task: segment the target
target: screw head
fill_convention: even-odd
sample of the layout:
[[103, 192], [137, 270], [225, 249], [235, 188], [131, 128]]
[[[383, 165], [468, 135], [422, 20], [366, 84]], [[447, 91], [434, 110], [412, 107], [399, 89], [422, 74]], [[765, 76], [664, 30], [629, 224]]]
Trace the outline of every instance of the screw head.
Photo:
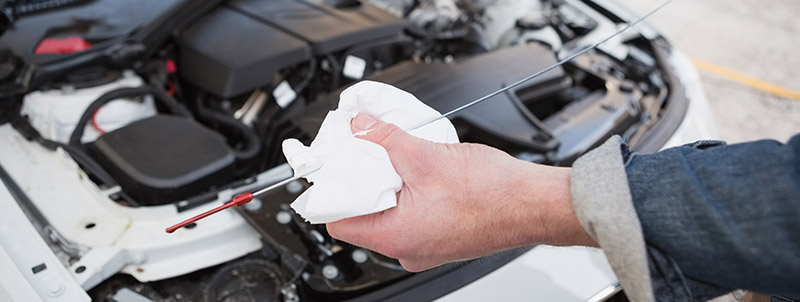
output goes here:
[[285, 187], [288, 192], [293, 194], [297, 194], [301, 192], [303, 189], [303, 185], [298, 181], [291, 181], [293, 182], [289, 182]]
[[331, 264], [328, 264], [323, 267], [322, 271], [322, 275], [327, 279], [333, 279], [337, 277], [339, 275], [339, 271], [337, 267]]
[[355, 249], [351, 254], [351, 256], [354, 262], [359, 263], [365, 263], [368, 259], [368, 255], [365, 250], [359, 249]]
[[244, 205], [244, 206], [247, 211], [254, 212], [260, 210], [263, 204], [261, 200], [257, 198], [254, 198], [249, 202], [245, 204]]
[[286, 211], [281, 211], [276, 214], [276, 220], [281, 224], [287, 224], [291, 222], [292, 218], [292, 214]]

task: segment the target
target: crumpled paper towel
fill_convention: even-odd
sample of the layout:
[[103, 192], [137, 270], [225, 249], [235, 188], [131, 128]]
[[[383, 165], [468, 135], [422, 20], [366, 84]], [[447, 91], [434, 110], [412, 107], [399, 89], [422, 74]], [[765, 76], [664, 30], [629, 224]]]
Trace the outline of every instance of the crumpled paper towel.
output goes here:
[[[294, 210], [311, 223], [325, 223], [382, 211], [397, 205], [396, 194], [402, 187], [402, 180], [393, 167], [386, 151], [382, 146], [359, 138], [351, 132], [351, 120], [359, 113], [366, 113], [405, 129], [417, 126], [442, 114], [424, 104], [411, 94], [387, 84], [370, 81], [362, 81], [341, 92], [338, 109], [328, 112], [316, 137], [309, 147], [294, 138], [283, 141], [283, 152], [296, 175], [304, 175], [320, 167], [318, 171], [311, 173], [304, 178], [314, 184], [290, 205]], [[418, 137], [441, 143], [457, 143], [458, 139], [454, 126], [445, 118], [410, 132]]]

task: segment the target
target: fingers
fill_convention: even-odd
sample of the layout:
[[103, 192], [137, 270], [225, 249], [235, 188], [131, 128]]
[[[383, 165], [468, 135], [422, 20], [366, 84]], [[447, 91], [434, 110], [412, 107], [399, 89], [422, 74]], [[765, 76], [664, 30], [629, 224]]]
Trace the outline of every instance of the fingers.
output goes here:
[[364, 114], [359, 114], [352, 120], [351, 127], [354, 133], [356, 133], [357, 137], [373, 142], [382, 146], [388, 151], [395, 146], [404, 145], [404, 143], [410, 140], [412, 141], [416, 138], [407, 133], [398, 127], [396, 125], [384, 122], [370, 115]]
[[359, 114], [351, 121], [351, 126], [353, 133], [356, 133], [370, 130], [380, 121], [374, 117], [370, 115], [366, 114]]
[[401, 266], [406, 270], [410, 272], [419, 272], [433, 268], [441, 265], [446, 261], [439, 261], [427, 259], [398, 259]]
[[332, 237], [349, 243], [354, 245], [363, 247], [371, 250], [375, 250], [379, 247], [375, 239], [378, 231], [382, 229], [379, 220], [382, 213], [377, 213], [348, 218], [326, 224], [327, 231]]
[[370, 141], [382, 146], [387, 152], [397, 172], [403, 177], [406, 171], [413, 170], [420, 161], [419, 160], [422, 155], [420, 151], [424, 149], [426, 145], [431, 143], [410, 134], [401, 129], [396, 125], [384, 122], [370, 115], [364, 114], [360, 114], [355, 117], [351, 123], [351, 128], [356, 137]]

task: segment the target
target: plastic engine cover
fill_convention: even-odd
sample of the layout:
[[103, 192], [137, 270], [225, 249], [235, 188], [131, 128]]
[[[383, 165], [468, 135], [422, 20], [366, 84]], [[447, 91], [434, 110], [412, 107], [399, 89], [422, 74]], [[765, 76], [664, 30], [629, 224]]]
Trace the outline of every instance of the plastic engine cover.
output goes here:
[[93, 150], [97, 159], [112, 176], [117, 180], [124, 191], [142, 205], [156, 205], [179, 201], [199, 192], [204, 192], [212, 186], [224, 184], [231, 178], [233, 171], [234, 155], [225, 142], [223, 137], [186, 118], [160, 115], [132, 123], [127, 126], [101, 136], [95, 141]]
[[272, 82], [275, 74], [281, 70], [310, 60], [314, 57], [324, 56], [373, 41], [399, 36], [407, 22], [368, 3], [360, 1], [317, 1], [283, 0], [260, 1], [256, 0], [233, 0], [209, 13], [181, 34], [178, 40], [181, 76], [197, 86], [222, 98], [229, 98], [243, 94]]
[[304, 42], [288, 34], [229, 8], [221, 7], [216, 9], [190, 27], [179, 39], [179, 71], [182, 76], [196, 85], [220, 97], [226, 98], [243, 94], [272, 81], [274, 74], [281, 69], [310, 59], [309, 49]]
[[[554, 54], [544, 46], [533, 44], [507, 48], [448, 64], [432, 64], [409, 62], [399, 63], [367, 79], [387, 83], [412, 93], [422, 101], [442, 113], [447, 112], [517, 81], [556, 62]], [[462, 140], [482, 143], [505, 149], [516, 148], [550, 151], [558, 147], [558, 140], [537, 117], [529, 111], [519, 98], [519, 94], [547, 96], [565, 90], [571, 83], [562, 68], [556, 68], [513, 89], [451, 116]], [[312, 104], [303, 115], [294, 118], [294, 123], [307, 133], [314, 137], [327, 111], [337, 107], [339, 91], [322, 97], [322, 101]]]
[[406, 25], [406, 21], [398, 18], [366, 1], [350, 0], [274, 0], [270, 1], [252, 0], [233, 0], [228, 2], [232, 6], [268, 24], [308, 41], [315, 55], [323, 55], [331, 53], [369, 41], [398, 35]]

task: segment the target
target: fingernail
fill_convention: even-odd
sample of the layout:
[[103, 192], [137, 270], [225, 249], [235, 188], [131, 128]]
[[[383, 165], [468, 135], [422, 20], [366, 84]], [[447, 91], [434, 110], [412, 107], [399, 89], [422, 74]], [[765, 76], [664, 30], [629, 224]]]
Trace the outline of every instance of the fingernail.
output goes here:
[[374, 126], [378, 121], [373, 117], [371, 115], [363, 114], [359, 114], [354, 118], [352, 123], [355, 128], [360, 131], [367, 130]]

